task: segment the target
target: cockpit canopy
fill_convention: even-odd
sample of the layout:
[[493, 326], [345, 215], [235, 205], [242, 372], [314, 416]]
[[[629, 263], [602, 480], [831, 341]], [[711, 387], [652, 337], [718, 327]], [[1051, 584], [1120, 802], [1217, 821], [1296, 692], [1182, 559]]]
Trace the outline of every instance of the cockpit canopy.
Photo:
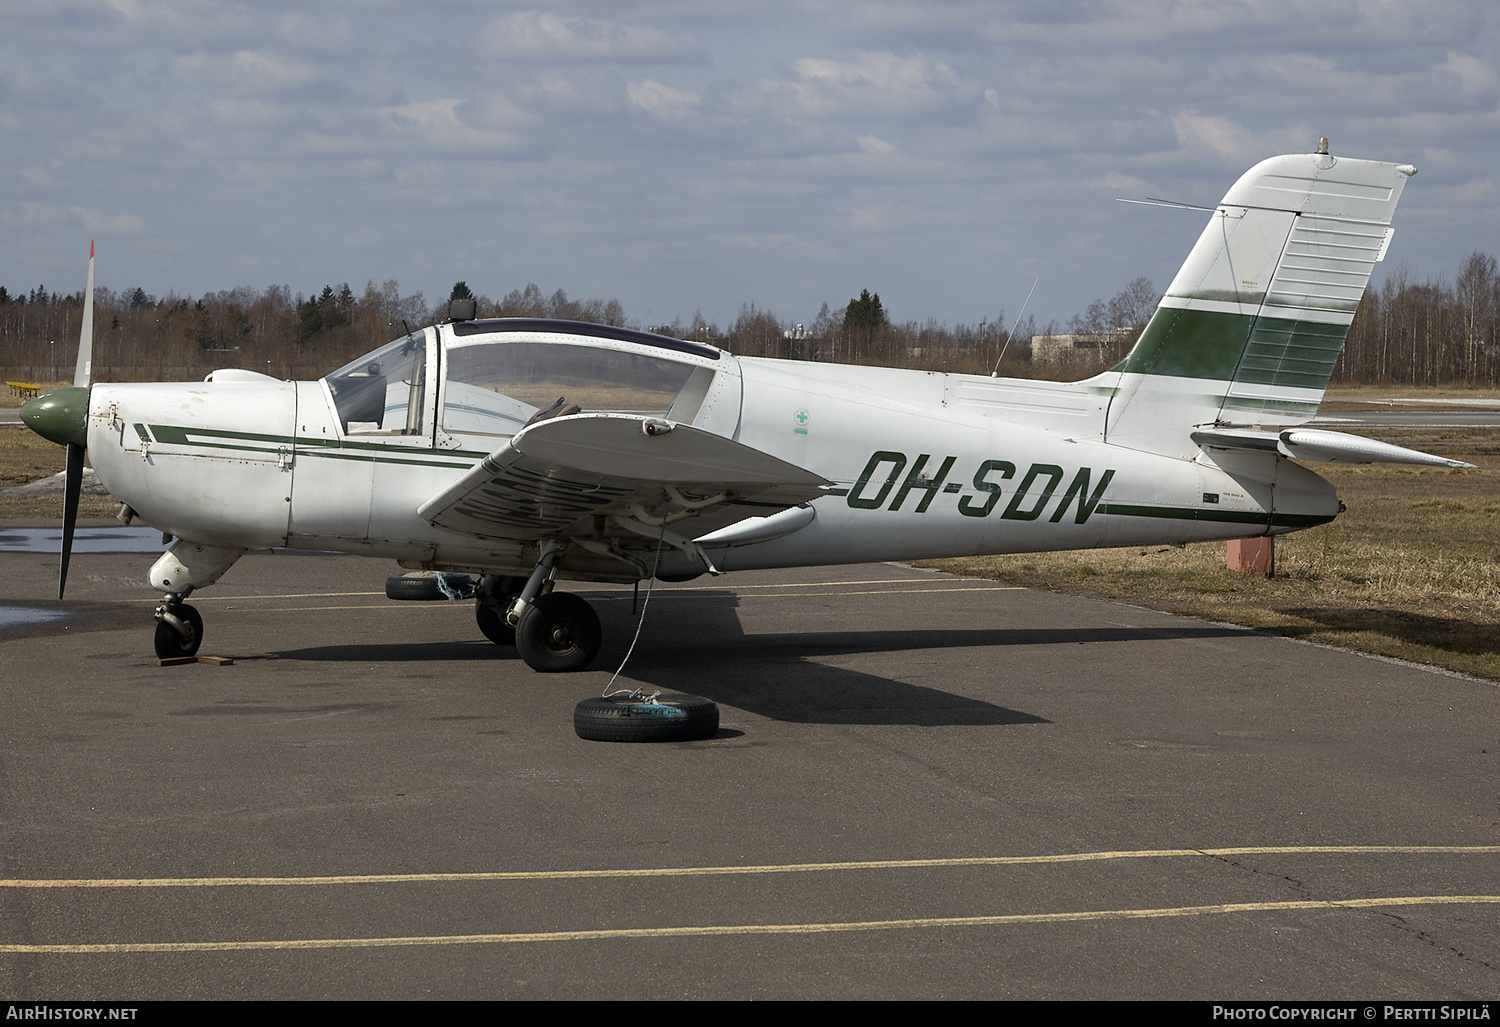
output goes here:
[[[509, 437], [535, 421], [576, 413], [630, 413], [692, 423], [713, 386], [720, 352], [709, 347], [594, 325], [575, 325], [568, 322], [499, 319], [424, 330], [398, 339], [336, 370], [325, 378], [345, 434], [422, 435], [431, 431], [433, 412], [445, 433]], [[440, 396], [427, 389], [429, 378], [440, 378]]]

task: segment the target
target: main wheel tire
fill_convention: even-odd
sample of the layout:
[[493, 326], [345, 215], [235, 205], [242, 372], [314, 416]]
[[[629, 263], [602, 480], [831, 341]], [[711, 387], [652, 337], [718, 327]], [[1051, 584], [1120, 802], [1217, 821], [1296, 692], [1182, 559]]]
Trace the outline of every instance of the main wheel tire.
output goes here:
[[184, 604], [170, 608], [170, 612], [179, 618], [191, 629], [189, 638], [185, 638], [175, 630], [173, 626], [164, 621], [157, 622], [154, 638], [154, 650], [159, 659], [194, 657], [200, 648], [203, 634], [203, 620], [194, 607]]
[[477, 602], [475, 611], [477, 625], [484, 636], [497, 645], [516, 646], [516, 629], [509, 625], [506, 619], [506, 613], [511, 597], [506, 596], [499, 608], [483, 601]]
[[705, 697], [681, 693], [662, 693], [653, 704], [626, 697], [584, 699], [575, 706], [574, 719], [575, 732], [583, 739], [616, 742], [666, 742], [699, 740], [713, 737], [718, 732], [719, 716], [717, 703]]
[[548, 673], [582, 671], [593, 661], [602, 643], [602, 631], [596, 614], [585, 600], [573, 594], [555, 592], [539, 596], [526, 607], [516, 628], [516, 645], [523, 660], [536, 671]]
[[[437, 573], [425, 572], [419, 574], [390, 576], [386, 580], [385, 590], [387, 597], [394, 600], [415, 601], [435, 601], [447, 599], [446, 595], [439, 586]], [[462, 574], [441, 574], [449, 587], [463, 596], [472, 592], [473, 584], [471, 576]]]

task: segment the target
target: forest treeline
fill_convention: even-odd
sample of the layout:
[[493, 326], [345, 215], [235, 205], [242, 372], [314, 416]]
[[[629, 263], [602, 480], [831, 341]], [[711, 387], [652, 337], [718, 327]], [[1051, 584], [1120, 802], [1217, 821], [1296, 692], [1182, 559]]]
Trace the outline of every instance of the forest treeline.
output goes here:
[[[1120, 359], [1134, 342], [1159, 297], [1149, 280], [1139, 277], [1109, 300], [1099, 299], [1061, 325], [1053, 321], [1040, 330], [1030, 316], [1012, 328], [1004, 313], [973, 323], [897, 321], [868, 289], [838, 308], [826, 303], [810, 323], [791, 322], [756, 304], [745, 304], [732, 324], [722, 327], [697, 313], [689, 321], [645, 326], [629, 319], [619, 299], [571, 299], [561, 288], [549, 294], [533, 283], [494, 300], [458, 282], [452, 296], [473, 296], [480, 317], [519, 316], [576, 320], [637, 328], [720, 346], [736, 354], [987, 374], [998, 365], [1002, 376], [1079, 378], [1105, 369]], [[191, 298], [97, 289], [95, 295], [94, 377], [103, 380], [193, 380], [218, 367], [244, 367], [284, 378], [315, 378], [393, 338], [447, 316], [448, 298], [430, 305], [420, 291], [403, 295], [395, 279], [356, 292], [346, 283], [295, 296], [287, 286], [242, 287]], [[1420, 280], [1407, 268], [1399, 268], [1363, 297], [1333, 379], [1339, 384], [1500, 386], [1500, 275], [1495, 257], [1476, 252], [1461, 260], [1455, 277]], [[43, 287], [18, 294], [0, 286], [0, 372], [5, 380], [45, 383], [70, 379], [82, 317], [82, 293], [50, 293]], [[1032, 337], [1065, 332], [1095, 339], [1094, 346], [1060, 360], [1032, 363]]]

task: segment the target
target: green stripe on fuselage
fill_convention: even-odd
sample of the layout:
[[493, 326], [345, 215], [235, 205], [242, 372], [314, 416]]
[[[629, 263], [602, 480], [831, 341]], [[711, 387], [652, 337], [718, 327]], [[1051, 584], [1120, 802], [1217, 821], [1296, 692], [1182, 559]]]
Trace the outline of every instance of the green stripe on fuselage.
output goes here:
[[1101, 503], [1098, 508], [1099, 513], [1117, 516], [1127, 516], [1242, 524], [1286, 528], [1307, 528], [1332, 521], [1336, 515], [1303, 515], [1249, 511], [1235, 511], [1182, 508], [1116, 503]]
[[461, 469], [465, 469], [488, 454], [463, 450], [438, 450], [381, 443], [311, 437], [298, 437], [227, 430], [152, 424], [148, 426], [137, 424], [136, 429], [144, 441], [147, 427], [157, 443], [209, 450], [257, 453], [272, 457], [284, 448], [291, 448], [298, 456]]

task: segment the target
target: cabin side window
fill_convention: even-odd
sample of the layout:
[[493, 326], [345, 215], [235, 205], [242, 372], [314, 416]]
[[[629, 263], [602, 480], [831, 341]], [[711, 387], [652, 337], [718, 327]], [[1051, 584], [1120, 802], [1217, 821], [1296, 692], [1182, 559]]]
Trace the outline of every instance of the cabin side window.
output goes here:
[[392, 342], [342, 367], [325, 378], [334, 402], [342, 431], [346, 434], [418, 435], [424, 432], [424, 398], [426, 394], [426, 333], [418, 332]]
[[696, 417], [712, 382], [714, 370], [652, 354], [603, 346], [563, 343], [458, 341], [449, 344], [446, 354], [446, 388], [442, 421], [444, 430], [459, 434], [514, 435], [529, 424], [552, 417], [581, 413], [624, 413], [662, 417], [689, 423]]

